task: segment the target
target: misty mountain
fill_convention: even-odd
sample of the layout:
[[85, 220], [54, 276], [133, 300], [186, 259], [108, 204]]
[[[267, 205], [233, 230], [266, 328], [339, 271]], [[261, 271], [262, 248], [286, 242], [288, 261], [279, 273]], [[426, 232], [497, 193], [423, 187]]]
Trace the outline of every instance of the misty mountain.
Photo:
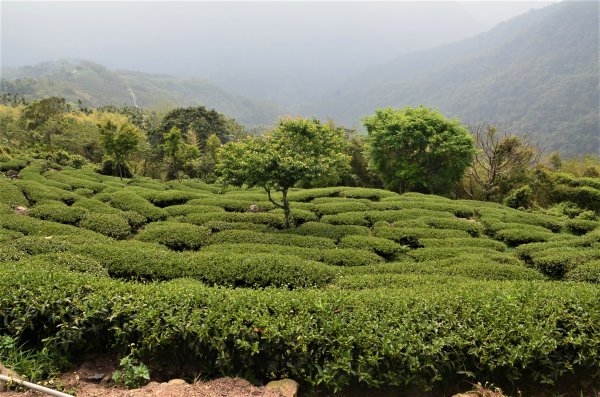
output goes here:
[[141, 107], [167, 109], [179, 106], [203, 106], [213, 108], [250, 126], [273, 123], [279, 115], [285, 113], [281, 108], [268, 102], [231, 94], [205, 79], [192, 78], [184, 79], [171, 76], [128, 71], [112, 71], [100, 65], [86, 61], [70, 61], [63, 60], [16, 68], [3, 68], [0, 93], [15, 93], [31, 99], [53, 96], [64, 97], [67, 101], [74, 102], [80, 100], [87, 106], [95, 107], [107, 104], [120, 104], [136, 105]]
[[369, 69], [351, 79], [316, 102], [303, 107], [303, 113], [332, 118], [341, 123], [358, 126], [362, 117], [373, 113], [376, 108], [388, 106], [397, 107], [424, 105], [437, 108], [447, 115], [458, 117], [465, 122], [490, 121], [500, 124], [517, 133], [528, 132], [547, 151], [559, 150], [568, 155], [593, 152], [600, 153], [599, 45], [599, 2], [572, 1], [558, 4], [524, 14], [501, 24], [487, 33], [449, 45], [401, 56], [394, 60]]

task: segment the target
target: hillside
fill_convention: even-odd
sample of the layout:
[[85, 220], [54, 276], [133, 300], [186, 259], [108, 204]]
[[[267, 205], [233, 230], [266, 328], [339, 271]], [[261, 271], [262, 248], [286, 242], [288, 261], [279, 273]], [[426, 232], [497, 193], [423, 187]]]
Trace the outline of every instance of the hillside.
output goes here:
[[179, 106], [196, 106], [201, 105], [215, 109], [247, 125], [271, 124], [283, 111], [274, 105], [266, 102], [233, 95], [206, 80], [194, 78], [182, 79], [166, 75], [158, 75], [127, 71], [112, 71], [100, 65], [85, 61], [58, 61], [12, 69], [3, 69], [1, 92], [17, 93], [31, 99], [52, 96], [62, 97], [74, 103], [80, 98], [86, 106], [98, 106], [106, 104], [127, 104], [150, 108], [165, 108]]
[[[18, 179], [0, 178], [0, 291], [0, 333], [35, 346], [47, 338], [73, 361], [95, 352], [124, 353], [133, 342], [146, 362], [172, 368], [172, 375], [191, 378], [199, 374], [205, 378], [240, 375], [259, 383], [283, 377], [295, 378], [306, 388], [337, 390], [352, 384], [373, 387], [406, 386], [413, 392], [431, 387], [442, 396], [474, 379], [493, 382], [512, 394], [518, 389], [531, 396], [544, 395], [544, 383], [555, 382], [548, 388], [570, 395], [591, 395], [600, 369], [598, 347], [600, 252], [600, 223], [516, 210], [495, 204], [411, 193], [402, 195], [384, 190], [341, 187], [293, 190], [290, 194], [294, 227], [285, 230], [282, 211], [268, 202], [264, 190], [223, 189], [194, 180], [163, 182], [146, 178], [123, 179], [100, 175], [89, 169], [75, 169], [30, 159], [15, 167], [4, 161], [0, 169], [18, 171]], [[247, 212], [251, 205], [257, 205], [261, 212]]]
[[548, 151], [560, 150], [565, 155], [593, 152], [600, 153], [599, 78], [599, 3], [571, 1], [530, 12], [501, 24], [487, 33], [450, 45], [405, 55], [385, 64], [366, 70], [316, 103], [305, 106], [305, 112], [323, 117], [330, 117], [350, 125], [357, 125], [362, 117], [373, 113], [376, 108], [387, 106], [399, 107], [422, 104], [440, 109], [445, 114], [458, 117], [465, 122], [487, 120], [530, 134]]

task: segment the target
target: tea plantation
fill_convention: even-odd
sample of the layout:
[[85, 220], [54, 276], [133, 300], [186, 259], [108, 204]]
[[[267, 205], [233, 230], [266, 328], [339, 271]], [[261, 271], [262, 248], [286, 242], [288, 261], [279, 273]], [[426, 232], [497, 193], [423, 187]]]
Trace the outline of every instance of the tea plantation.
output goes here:
[[497, 204], [410, 193], [401, 195], [385, 190], [337, 187], [290, 191], [293, 227], [285, 230], [283, 211], [273, 207], [262, 190], [228, 189], [191, 180], [164, 182], [145, 178], [121, 179], [82, 169], [46, 170], [38, 159], [22, 168], [17, 179], [0, 178], [0, 332], [32, 347], [48, 343], [74, 361], [92, 352], [126, 353], [133, 342], [145, 363], [185, 364], [204, 378], [236, 374], [259, 383], [288, 376], [310, 387], [336, 391], [357, 384], [374, 387], [403, 386], [421, 389], [450, 390], [467, 381], [490, 381], [506, 390], [558, 388], [566, 383], [583, 392], [600, 389], [600, 223], [516, 210]]

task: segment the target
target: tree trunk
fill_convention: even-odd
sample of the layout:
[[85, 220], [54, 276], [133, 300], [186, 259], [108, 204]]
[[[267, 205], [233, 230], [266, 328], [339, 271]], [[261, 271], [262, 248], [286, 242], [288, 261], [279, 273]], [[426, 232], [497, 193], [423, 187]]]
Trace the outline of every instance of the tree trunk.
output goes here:
[[287, 198], [288, 189], [286, 188], [285, 188], [282, 193], [283, 193], [283, 205], [285, 220], [285, 227], [286, 229], [290, 228], [290, 211], [289, 202]]

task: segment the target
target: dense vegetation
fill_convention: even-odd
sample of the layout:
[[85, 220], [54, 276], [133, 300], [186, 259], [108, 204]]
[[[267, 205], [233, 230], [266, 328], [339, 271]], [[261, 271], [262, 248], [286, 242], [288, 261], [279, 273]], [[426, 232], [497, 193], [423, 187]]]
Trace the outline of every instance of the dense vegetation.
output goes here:
[[[78, 169], [43, 159], [4, 159], [0, 168], [16, 179], [0, 178], [0, 314], [0, 333], [35, 349], [46, 348], [44, 356], [75, 359], [90, 351], [115, 351], [125, 355], [133, 342], [139, 359], [149, 363], [188, 362], [204, 377], [237, 374], [258, 382], [287, 375], [308, 385], [336, 390], [352, 384], [414, 386], [452, 391], [465, 380], [487, 380], [512, 391], [517, 388], [561, 388], [569, 378], [571, 390], [591, 391], [600, 382], [600, 301], [600, 222], [590, 212], [583, 216], [521, 211], [497, 204], [414, 193], [399, 194], [379, 189], [340, 187], [288, 190], [293, 226], [285, 229], [285, 215], [270, 202], [264, 189], [226, 188], [193, 180], [162, 182], [144, 177], [123, 178], [101, 175], [88, 165]], [[28, 207], [27, 213], [15, 213], [15, 206]], [[560, 182], [572, 189], [574, 178]], [[281, 200], [281, 193], [272, 192], [274, 199]]]

